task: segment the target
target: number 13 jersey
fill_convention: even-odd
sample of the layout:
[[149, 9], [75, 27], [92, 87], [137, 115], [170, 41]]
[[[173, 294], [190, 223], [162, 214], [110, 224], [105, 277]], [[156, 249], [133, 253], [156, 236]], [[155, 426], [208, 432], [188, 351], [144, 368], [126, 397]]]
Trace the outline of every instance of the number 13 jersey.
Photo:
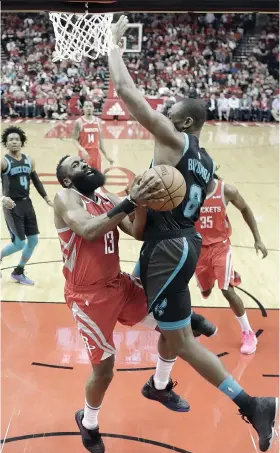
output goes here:
[[215, 190], [208, 194], [200, 211], [200, 217], [196, 224], [196, 230], [202, 235], [202, 245], [207, 246], [228, 240], [232, 233], [232, 229], [228, 218], [226, 212], [227, 207], [224, 192], [224, 182], [217, 179]]
[[[119, 274], [120, 270], [118, 245], [119, 237], [118, 229], [116, 228], [93, 241], [89, 241], [73, 232], [68, 226], [57, 230], [59, 238], [64, 263], [63, 272], [66, 282], [73, 285], [87, 287], [113, 279]], [[110, 210], [114, 207], [113, 202], [97, 193], [95, 202], [79, 193], [85, 208], [93, 217], [103, 214]]]

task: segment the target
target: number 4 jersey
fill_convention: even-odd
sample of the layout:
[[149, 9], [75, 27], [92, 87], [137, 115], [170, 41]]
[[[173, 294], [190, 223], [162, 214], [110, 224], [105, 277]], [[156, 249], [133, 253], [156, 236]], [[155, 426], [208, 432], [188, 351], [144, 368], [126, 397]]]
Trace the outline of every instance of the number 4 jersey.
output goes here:
[[[67, 282], [77, 286], [87, 287], [110, 280], [116, 277], [120, 271], [118, 247], [119, 235], [117, 228], [116, 228], [104, 235], [94, 241], [89, 241], [74, 233], [69, 227], [57, 230], [59, 237], [64, 262], [63, 273]], [[101, 215], [112, 209], [114, 206], [112, 202], [104, 196], [96, 193], [96, 200], [94, 201], [80, 194], [84, 207], [93, 217]]]
[[9, 154], [6, 154], [4, 157], [7, 167], [5, 171], [1, 174], [2, 181], [2, 185], [3, 195], [9, 197], [13, 199], [21, 199], [29, 197], [30, 187], [30, 181], [32, 169], [31, 163], [29, 158], [26, 154], [21, 154], [21, 158], [19, 161]]
[[164, 212], [154, 211], [149, 207], [147, 217], [147, 222], [144, 235], [144, 240], [149, 240], [158, 237], [160, 231], [162, 239], [166, 232], [174, 231], [176, 236], [176, 229], [180, 235], [179, 230], [185, 230], [190, 228], [194, 228], [195, 223], [199, 217], [200, 209], [205, 199], [207, 190], [207, 185], [212, 178], [215, 168], [213, 160], [204, 149], [199, 147], [198, 139], [193, 135], [189, 134], [185, 134], [185, 146], [182, 157], [176, 167], [182, 174], [186, 182], [187, 188], [185, 198], [179, 206], [171, 211]]
[[224, 192], [224, 182], [216, 179], [216, 186], [213, 192], [207, 195], [200, 212], [200, 217], [196, 224], [196, 228], [202, 237], [202, 245], [207, 246], [226, 241], [231, 235], [232, 229], [228, 218], [226, 212], [227, 207]]

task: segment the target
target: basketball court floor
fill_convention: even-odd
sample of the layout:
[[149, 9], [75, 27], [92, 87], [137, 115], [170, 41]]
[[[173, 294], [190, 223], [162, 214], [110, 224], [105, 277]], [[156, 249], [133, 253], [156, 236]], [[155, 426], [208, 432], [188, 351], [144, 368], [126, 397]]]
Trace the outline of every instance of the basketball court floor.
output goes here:
[[[53, 221], [53, 213], [32, 187], [31, 195], [37, 215], [40, 231], [40, 242], [26, 270], [28, 276], [36, 282], [35, 287], [25, 287], [9, 280], [11, 270], [17, 263], [19, 256], [13, 256], [2, 261], [2, 404], [1, 453], [84, 453], [74, 418], [75, 411], [84, 406], [84, 383], [90, 370], [87, 357], [68, 308], [64, 304], [61, 253]], [[243, 277], [239, 291], [248, 310], [249, 319], [258, 334], [259, 342], [256, 354], [247, 357], [240, 354], [240, 327], [217, 288], [207, 301], [202, 300], [194, 278], [191, 283], [193, 307], [219, 326], [218, 334], [212, 339], [199, 339], [218, 355], [235, 378], [253, 395], [275, 395], [279, 393], [279, 243], [278, 239], [279, 201], [278, 195], [279, 161], [279, 131], [277, 125], [245, 124], [234, 125], [214, 123], [205, 126], [200, 142], [220, 166], [218, 173], [229, 183], [235, 184], [255, 213], [263, 241], [270, 252], [265, 260], [256, 255], [252, 236], [241, 215], [233, 206], [228, 211], [233, 228], [232, 244], [235, 268]], [[159, 404], [144, 399], [141, 394], [141, 387], [153, 372], [157, 357], [157, 333], [138, 328], [130, 329], [117, 325], [115, 332], [115, 342], [118, 350], [115, 377], [105, 399], [99, 419], [108, 453], [164, 453], [170, 451], [185, 453], [254, 453], [258, 451], [256, 432], [237, 415], [237, 407], [197, 375], [188, 365], [178, 359], [171, 376], [178, 381], [177, 391], [188, 400], [192, 411], [184, 414], [170, 412]], [[107, 190], [122, 195], [128, 181], [132, 179], [134, 173], [142, 173], [149, 165], [153, 151], [153, 137], [134, 122], [108, 122], [103, 124], [103, 133], [108, 154], [114, 159], [114, 167], [107, 169]], [[66, 154], [76, 154], [70, 137], [73, 121], [61, 122], [37, 120], [16, 120], [16, 124], [24, 129], [29, 137], [25, 151], [35, 158], [37, 169], [51, 198], [59, 188], [54, 175], [57, 161]], [[121, 266], [124, 271], [132, 271], [142, 244], [122, 233], [120, 243]], [[1, 233], [2, 245], [10, 241], [2, 216]], [[279, 421], [277, 421], [276, 432], [272, 453], [279, 452]], [[2, 129], [12, 123], [5, 119]]]

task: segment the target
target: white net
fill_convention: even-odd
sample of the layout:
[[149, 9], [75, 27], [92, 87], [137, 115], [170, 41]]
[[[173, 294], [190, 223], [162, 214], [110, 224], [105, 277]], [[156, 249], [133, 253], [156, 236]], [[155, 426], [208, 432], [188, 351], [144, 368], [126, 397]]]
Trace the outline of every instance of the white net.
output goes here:
[[93, 59], [106, 55], [109, 49], [113, 47], [112, 38], [111, 25], [113, 18], [113, 14], [93, 14], [51, 13], [49, 15], [53, 24], [56, 42], [55, 49], [55, 57], [52, 61], [65, 60], [69, 59], [76, 62], [80, 62], [84, 56]]

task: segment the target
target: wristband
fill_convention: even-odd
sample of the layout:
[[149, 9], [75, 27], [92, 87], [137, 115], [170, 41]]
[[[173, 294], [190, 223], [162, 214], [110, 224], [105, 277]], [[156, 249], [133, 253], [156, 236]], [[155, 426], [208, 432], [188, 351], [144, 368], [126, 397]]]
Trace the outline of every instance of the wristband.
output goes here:
[[122, 202], [116, 206], [111, 210], [107, 212], [107, 217], [110, 218], [111, 218], [118, 214], [123, 213], [127, 214], [127, 215], [133, 212], [137, 206], [136, 202], [129, 196], [122, 201]]

